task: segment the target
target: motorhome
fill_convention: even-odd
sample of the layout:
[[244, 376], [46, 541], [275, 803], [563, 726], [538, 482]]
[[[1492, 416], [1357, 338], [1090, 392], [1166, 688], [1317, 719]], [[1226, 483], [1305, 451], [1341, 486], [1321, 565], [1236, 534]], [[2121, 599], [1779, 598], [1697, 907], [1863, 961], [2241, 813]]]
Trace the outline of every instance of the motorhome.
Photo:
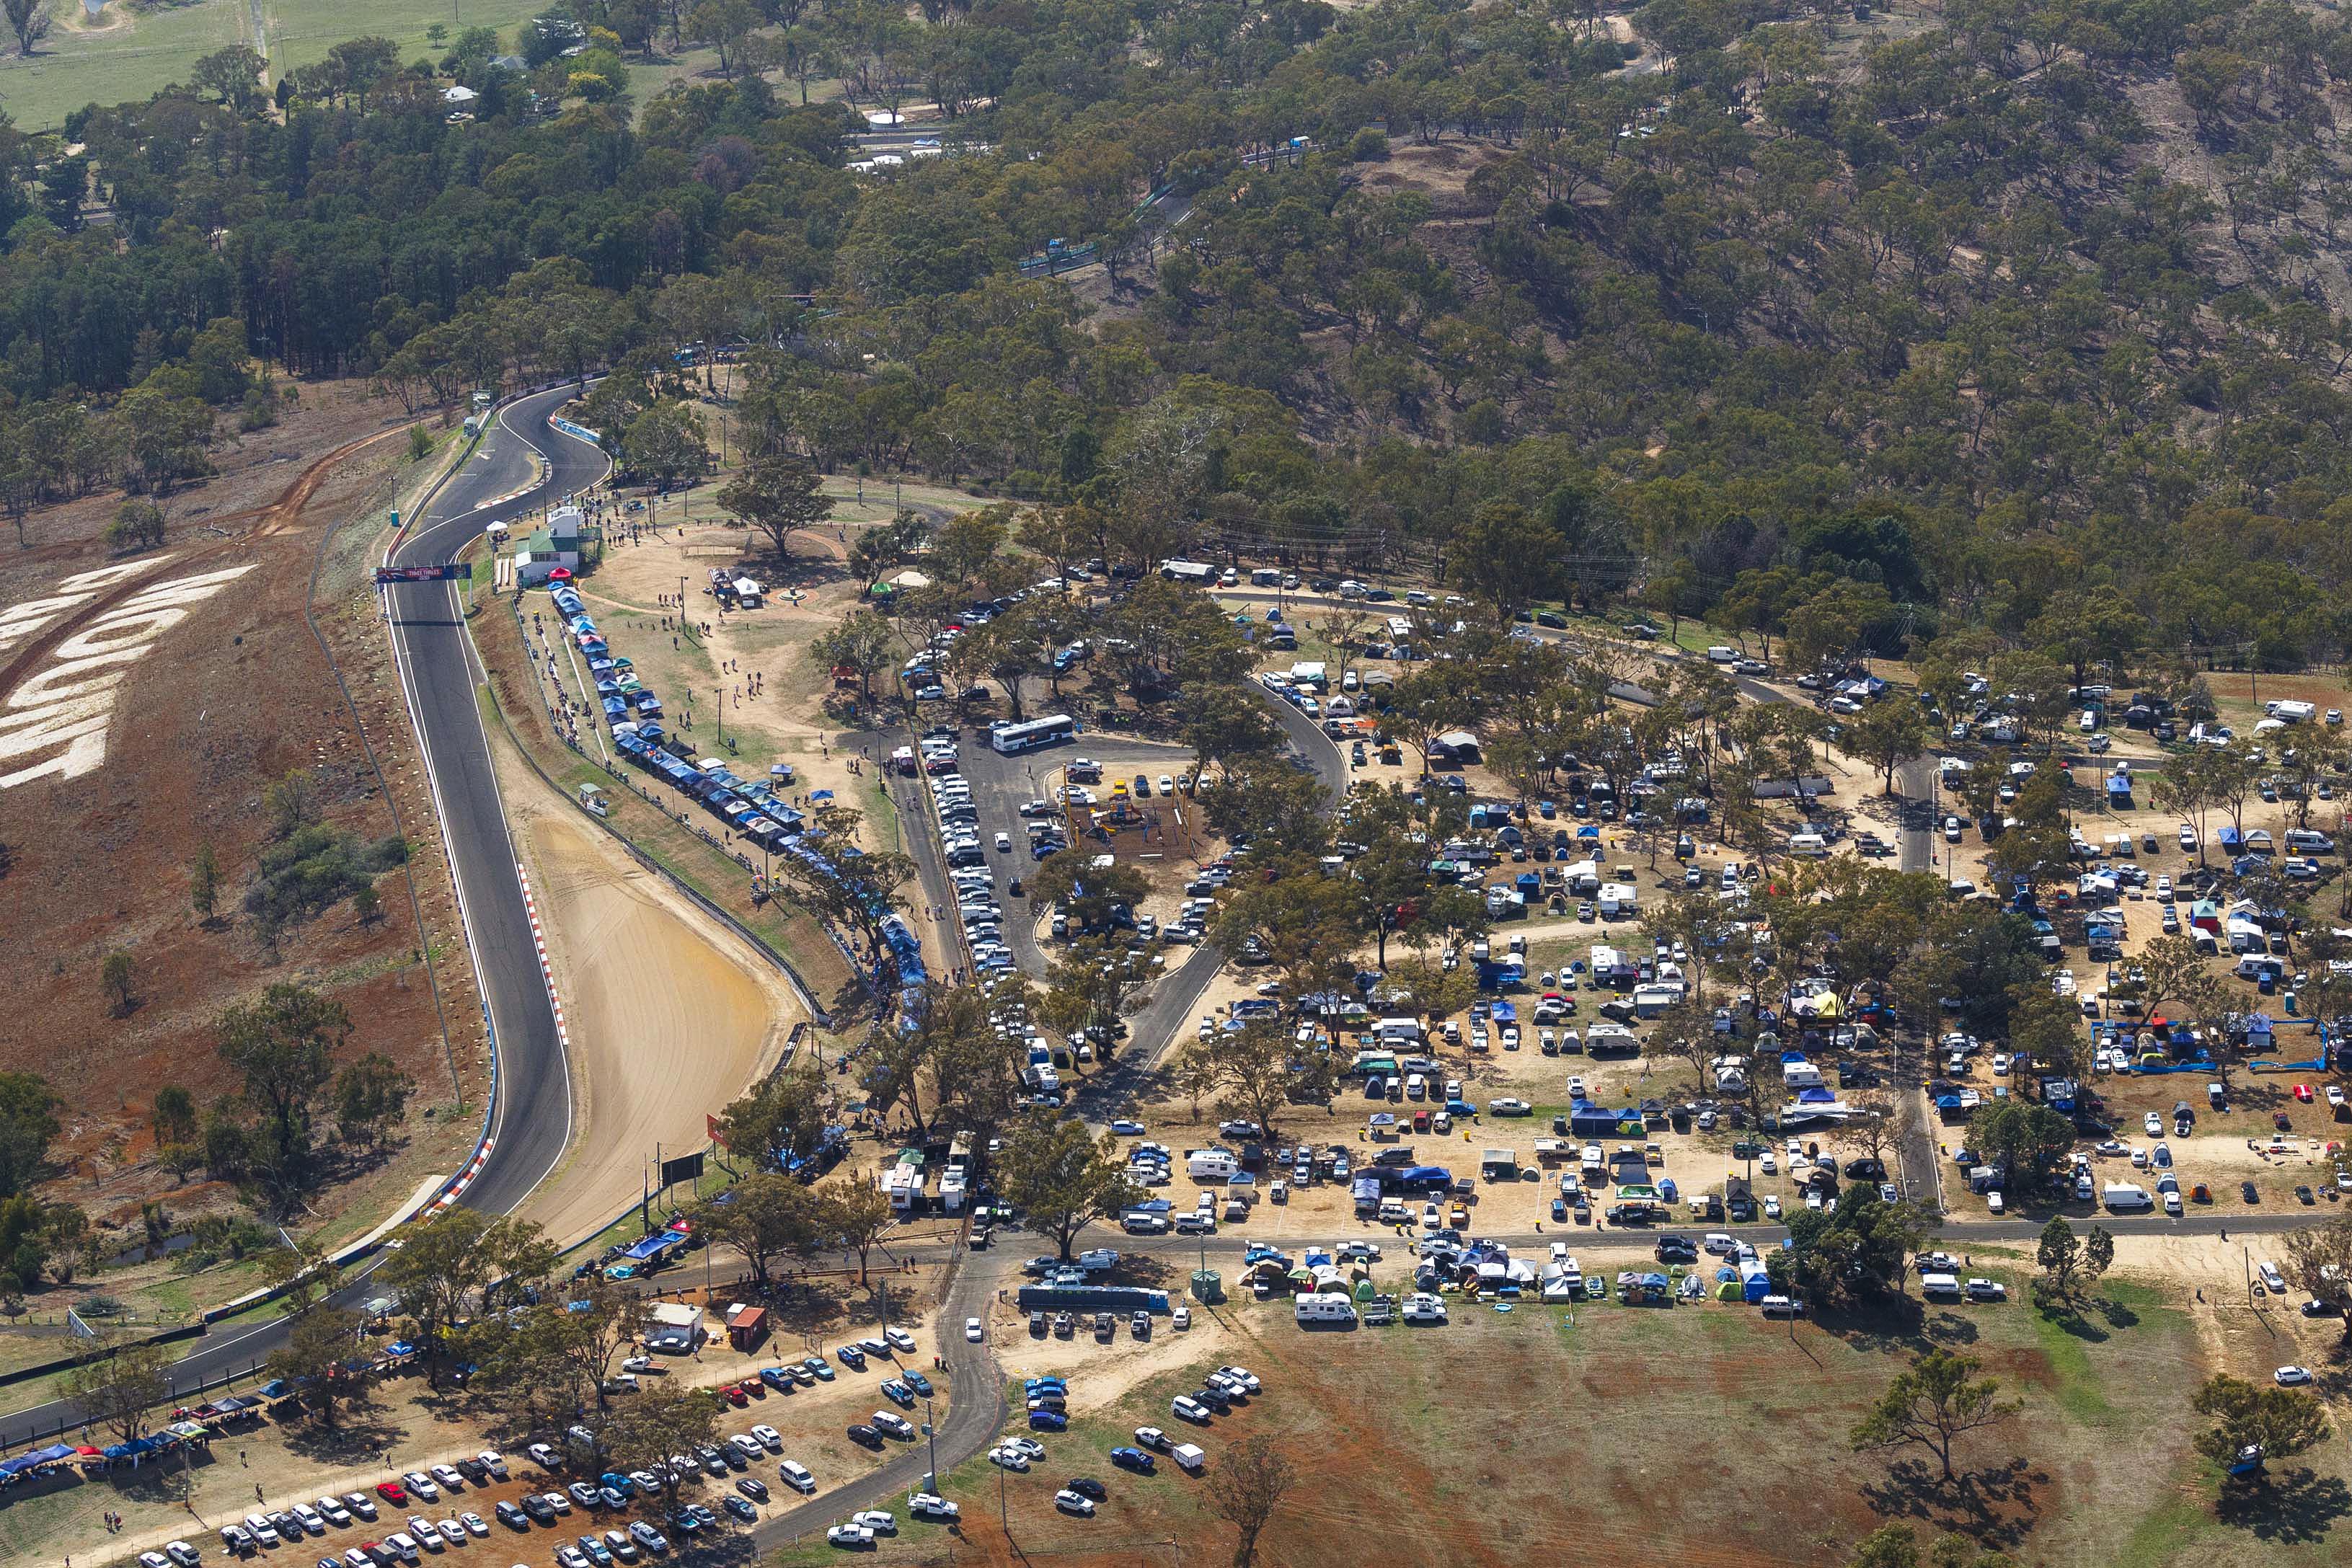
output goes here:
[[1295, 1320], [1301, 1326], [1337, 1324], [1353, 1325], [1358, 1319], [1353, 1301], [1347, 1295], [1324, 1292], [1310, 1292], [1295, 1298]]

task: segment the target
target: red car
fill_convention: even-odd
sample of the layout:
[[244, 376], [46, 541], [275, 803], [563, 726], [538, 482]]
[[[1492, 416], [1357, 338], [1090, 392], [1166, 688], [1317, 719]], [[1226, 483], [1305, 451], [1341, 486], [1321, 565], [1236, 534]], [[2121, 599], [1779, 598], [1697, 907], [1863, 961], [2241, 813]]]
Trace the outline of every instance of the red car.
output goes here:
[[2314, 1099], [2314, 1092], [2309, 1084], [2298, 1083], [2294, 1086], [2294, 1096], [2299, 1103], [2311, 1103]]
[[2282, 1111], [2274, 1113], [2273, 1117], [2274, 1126], [2281, 1131], [2286, 1131], [2291, 1130], [2291, 1122], [2286, 1113]]
[[387, 1480], [376, 1484], [374, 1490], [386, 1501], [397, 1505], [404, 1505], [407, 1500], [407, 1495], [404, 1489], [399, 1482]]
[[748, 1398], [740, 1385], [721, 1385], [719, 1391], [731, 1405], [740, 1407], [748, 1405]]

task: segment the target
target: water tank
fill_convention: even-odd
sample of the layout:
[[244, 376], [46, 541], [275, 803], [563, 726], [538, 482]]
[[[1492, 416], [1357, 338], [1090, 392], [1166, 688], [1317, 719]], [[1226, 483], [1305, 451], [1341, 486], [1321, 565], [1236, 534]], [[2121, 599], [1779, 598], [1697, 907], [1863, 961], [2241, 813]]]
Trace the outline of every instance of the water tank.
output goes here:
[[1202, 1270], [1192, 1272], [1191, 1279], [1191, 1291], [1194, 1298], [1204, 1304], [1217, 1304], [1224, 1300], [1221, 1273], [1213, 1270]]

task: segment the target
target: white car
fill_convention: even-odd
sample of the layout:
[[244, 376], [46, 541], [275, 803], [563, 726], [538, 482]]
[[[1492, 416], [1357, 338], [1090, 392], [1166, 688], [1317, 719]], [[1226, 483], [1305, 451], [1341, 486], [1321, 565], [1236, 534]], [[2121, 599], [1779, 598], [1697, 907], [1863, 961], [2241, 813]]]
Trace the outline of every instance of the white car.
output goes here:
[[2314, 1375], [2303, 1366], [2291, 1364], [2279, 1367], [2274, 1374], [2275, 1382], [2282, 1386], [2296, 1386], [2308, 1385], [2314, 1382]]
[[406, 1521], [408, 1528], [406, 1532], [415, 1542], [427, 1551], [439, 1552], [445, 1550], [446, 1544], [435, 1524], [419, 1516], [411, 1516]]
[[464, 1545], [467, 1537], [467, 1531], [457, 1520], [444, 1519], [435, 1527], [445, 1542], [453, 1545]]
[[968, 1317], [965, 1322], [964, 1330], [966, 1340], [971, 1343], [979, 1343], [984, 1338], [984, 1331], [982, 1322], [979, 1317]]
[[895, 1535], [897, 1531], [895, 1516], [887, 1511], [870, 1510], [853, 1514], [851, 1521], [878, 1535]]
[[1777, 1195], [1768, 1195], [1763, 1201], [1764, 1213], [1769, 1219], [1780, 1219], [1782, 1216], [1782, 1202]]
[[1054, 1499], [1055, 1507], [1064, 1511], [1083, 1517], [1091, 1517], [1095, 1511], [1095, 1504], [1091, 1500], [1074, 1490], [1064, 1489], [1056, 1492]]
[[352, 1521], [351, 1512], [341, 1502], [330, 1495], [320, 1498], [313, 1506], [320, 1514], [330, 1523], [338, 1527], [348, 1526]]
[[1991, 1059], [1990, 1064], [1991, 1071], [1996, 1075], [2006, 1075], [2010, 1070], [2011, 1059], [2007, 1053], [1995, 1053]]
[[908, 1497], [908, 1505], [910, 1512], [919, 1516], [936, 1520], [952, 1521], [960, 1517], [960, 1506], [930, 1492], [915, 1492]]
[[1192, 1323], [1192, 1315], [1187, 1305], [1177, 1305], [1171, 1312], [1171, 1326], [1177, 1331], [1188, 1331]]
[[1446, 1307], [1443, 1300], [1433, 1294], [1417, 1292], [1408, 1296], [1403, 1303], [1401, 1315], [1404, 1322], [1446, 1323], [1447, 1320]]
[[764, 1424], [756, 1424], [750, 1430], [750, 1435], [769, 1450], [781, 1451], [781, 1435], [774, 1427]]
[[918, 1347], [912, 1335], [903, 1329], [893, 1327], [885, 1330], [884, 1338], [890, 1346], [900, 1354], [913, 1354]]
[[828, 1528], [825, 1538], [829, 1543], [837, 1547], [856, 1548], [860, 1549], [872, 1546], [873, 1533], [869, 1529], [854, 1523], [846, 1522]]
[[366, 1493], [355, 1492], [343, 1495], [342, 1501], [353, 1515], [362, 1521], [373, 1521], [378, 1518], [378, 1511], [374, 1500]]
[[425, 1501], [438, 1501], [439, 1492], [434, 1481], [422, 1472], [406, 1472], [402, 1479], [404, 1485], [409, 1491]]
[[2197, 832], [2191, 826], [2184, 823], [2179, 829], [2178, 837], [2181, 851], [2192, 852], [2197, 849], [2199, 841]]
[[1254, 1396], [1262, 1392], [1262, 1383], [1259, 1377], [1244, 1367], [1228, 1365], [1218, 1368], [1219, 1373], [1229, 1381], [1237, 1383], [1249, 1394]]
[[1207, 1407], [1187, 1396], [1178, 1396], [1171, 1400], [1171, 1412], [1181, 1419], [1206, 1425], [1212, 1418], [1212, 1414]]
[[464, 1478], [454, 1467], [445, 1464], [438, 1464], [431, 1467], [430, 1472], [436, 1482], [453, 1492], [464, 1490]]
[[1528, 1101], [1514, 1097], [1503, 1097], [1489, 1101], [1487, 1109], [1490, 1113], [1499, 1115], [1517, 1116], [1530, 1114], [1533, 1107]]
[[458, 1521], [466, 1533], [477, 1537], [487, 1537], [489, 1533], [489, 1526], [477, 1512], [467, 1511], [459, 1515]]
[[2164, 1124], [2158, 1113], [2152, 1110], [2145, 1113], [2143, 1120], [2144, 1130], [2149, 1136], [2161, 1136], [2164, 1131]]
[[1428, 1231], [1435, 1231], [1443, 1228], [1444, 1221], [1439, 1205], [1433, 1202], [1425, 1205], [1420, 1222], [1422, 1228]]
[[1026, 1472], [1030, 1467], [1030, 1461], [1026, 1457], [1008, 1448], [1000, 1447], [990, 1449], [987, 1455], [988, 1460], [1004, 1469], [1019, 1472]]
[[1009, 832], [999, 831], [994, 834], [994, 847], [999, 853], [1010, 852], [1012, 847], [1012, 839]]
[[817, 1487], [812, 1473], [797, 1462], [789, 1459], [782, 1462], [780, 1468], [780, 1473], [783, 1481], [803, 1494], [813, 1494]]
[[1047, 1451], [1043, 1444], [1034, 1438], [1023, 1435], [1017, 1435], [1003, 1440], [1003, 1446], [1034, 1461], [1044, 1458]]
[[295, 1503], [289, 1511], [309, 1534], [323, 1534], [326, 1528], [324, 1517], [308, 1503]]

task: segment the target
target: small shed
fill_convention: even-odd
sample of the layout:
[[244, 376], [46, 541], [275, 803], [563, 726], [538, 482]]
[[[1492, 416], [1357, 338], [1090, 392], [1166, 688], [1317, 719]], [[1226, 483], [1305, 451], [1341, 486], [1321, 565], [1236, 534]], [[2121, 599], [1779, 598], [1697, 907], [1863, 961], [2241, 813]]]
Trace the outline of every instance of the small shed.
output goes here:
[[736, 1304], [728, 1309], [724, 1319], [730, 1347], [739, 1352], [748, 1353], [757, 1348], [768, 1334], [767, 1310], [760, 1306], [749, 1304]]

